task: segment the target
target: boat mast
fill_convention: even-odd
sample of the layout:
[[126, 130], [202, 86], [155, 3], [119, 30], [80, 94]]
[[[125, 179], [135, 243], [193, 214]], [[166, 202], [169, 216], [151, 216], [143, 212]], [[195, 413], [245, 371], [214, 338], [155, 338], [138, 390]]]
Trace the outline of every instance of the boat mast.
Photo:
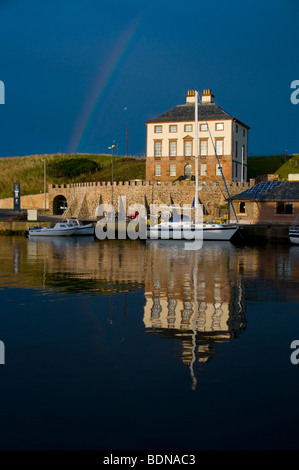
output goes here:
[[198, 193], [198, 91], [195, 91], [195, 204], [194, 202], [195, 210], [195, 222], [198, 223], [199, 219], [199, 214]]

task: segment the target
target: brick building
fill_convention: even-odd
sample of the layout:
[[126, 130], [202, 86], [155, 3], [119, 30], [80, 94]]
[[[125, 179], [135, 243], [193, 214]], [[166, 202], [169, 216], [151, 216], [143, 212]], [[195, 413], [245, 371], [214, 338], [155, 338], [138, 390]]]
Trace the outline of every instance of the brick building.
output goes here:
[[[198, 164], [200, 180], [216, 181], [221, 179], [221, 174], [215, 153], [216, 149], [226, 182], [247, 182], [248, 135], [249, 127], [225, 111], [214, 102], [211, 90], [205, 90], [201, 96], [201, 102], [198, 106], [198, 115], [199, 159]], [[185, 179], [193, 179], [195, 172], [195, 90], [189, 90], [186, 99], [186, 104], [178, 105], [154, 118], [146, 121], [147, 129], [146, 179], [154, 181], [173, 181], [181, 177]]]

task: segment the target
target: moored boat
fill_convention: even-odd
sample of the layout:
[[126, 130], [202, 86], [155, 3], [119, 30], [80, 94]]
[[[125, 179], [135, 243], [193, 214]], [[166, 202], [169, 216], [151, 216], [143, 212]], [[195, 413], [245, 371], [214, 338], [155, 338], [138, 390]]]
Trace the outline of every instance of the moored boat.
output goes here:
[[294, 244], [298, 244], [299, 246], [299, 225], [295, 226], [292, 226], [289, 230], [289, 238], [290, 242]]
[[93, 223], [84, 224], [82, 220], [81, 219], [73, 218], [67, 218], [66, 220], [68, 225], [76, 229], [75, 230], [74, 234], [75, 236], [88, 235], [94, 235], [95, 227]]
[[40, 236], [38, 237], [45, 236], [47, 237], [52, 236], [70, 236], [75, 233], [76, 229], [76, 227], [74, 227], [66, 223], [56, 223], [54, 227], [41, 227], [37, 226], [33, 227], [29, 227], [27, 235], [32, 236]]
[[236, 224], [215, 223], [190, 223], [181, 221], [179, 222], [162, 222], [147, 229], [147, 238], [154, 239], [175, 239], [190, 240], [195, 239], [210, 240], [229, 241], [239, 228]]

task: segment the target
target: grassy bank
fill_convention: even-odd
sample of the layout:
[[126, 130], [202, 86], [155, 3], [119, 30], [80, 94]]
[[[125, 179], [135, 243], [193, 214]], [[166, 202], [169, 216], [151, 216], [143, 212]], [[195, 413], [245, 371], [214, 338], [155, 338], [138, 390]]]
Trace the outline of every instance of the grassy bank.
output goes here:
[[288, 173], [295, 173], [299, 172], [299, 155], [290, 156], [282, 155], [274, 155], [272, 156], [260, 156], [248, 157], [248, 178], [253, 178], [258, 175], [273, 174], [278, 174], [280, 179], [288, 179]]
[[[43, 193], [44, 187], [44, 164], [42, 160], [46, 159], [46, 168], [50, 168], [54, 165], [63, 160], [73, 159], [78, 161], [78, 167], [81, 161], [87, 159], [96, 163], [99, 169], [85, 173], [81, 173], [75, 177], [67, 176], [58, 177], [47, 172], [47, 176], [46, 180], [47, 184], [74, 183], [89, 181], [102, 181], [111, 180], [112, 163], [112, 159], [111, 155], [75, 154], [70, 155], [62, 154], [56, 154], [52, 155], [34, 155], [22, 157], [14, 157], [0, 158], [0, 198], [12, 197], [13, 189], [13, 183], [18, 181], [21, 185], [21, 194], [23, 195]], [[145, 159], [140, 158], [113, 156], [114, 177], [114, 181], [126, 181], [130, 179], [145, 179]]]

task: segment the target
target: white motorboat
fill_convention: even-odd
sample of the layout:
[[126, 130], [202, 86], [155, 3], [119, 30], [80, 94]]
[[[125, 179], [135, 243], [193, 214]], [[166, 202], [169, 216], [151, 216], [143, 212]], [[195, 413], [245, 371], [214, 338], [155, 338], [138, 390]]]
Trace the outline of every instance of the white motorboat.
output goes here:
[[82, 220], [81, 219], [73, 218], [67, 218], [66, 220], [68, 225], [76, 229], [75, 230], [74, 234], [75, 236], [86, 235], [94, 235], [95, 227], [93, 223], [84, 224]]
[[56, 223], [54, 227], [38, 227], [40, 226], [33, 227], [29, 227], [28, 232], [29, 237], [32, 236], [46, 237], [57, 236], [70, 236], [74, 234], [76, 230], [76, 227], [74, 227], [66, 223]]
[[289, 230], [289, 239], [292, 244], [298, 244], [299, 246], [299, 227], [298, 225], [296, 226], [292, 226]]

